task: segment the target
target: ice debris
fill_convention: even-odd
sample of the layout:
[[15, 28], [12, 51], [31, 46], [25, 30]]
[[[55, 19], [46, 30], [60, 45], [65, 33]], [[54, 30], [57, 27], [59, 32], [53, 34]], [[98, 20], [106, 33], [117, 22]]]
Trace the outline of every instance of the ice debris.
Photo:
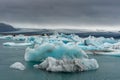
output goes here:
[[9, 67], [11, 68], [21, 70], [25, 70], [25, 66], [21, 63], [20, 62], [16, 62], [14, 63]]

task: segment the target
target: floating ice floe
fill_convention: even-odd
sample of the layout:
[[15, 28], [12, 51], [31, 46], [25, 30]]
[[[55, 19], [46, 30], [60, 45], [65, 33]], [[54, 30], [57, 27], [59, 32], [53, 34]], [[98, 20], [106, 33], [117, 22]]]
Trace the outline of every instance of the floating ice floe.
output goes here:
[[113, 56], [120, 57], [120, 49], [119, 51], [107, 52], [95, 52], [95, 54], [100, 55], [109, 56]]
[[11, 46], [15, 47], [20, 46], [30, 46], [34, 44], [32, 43], [17, 43], [11, 42], [7, 42], [2, 44], [5, 46]]
[[25, 66], [21, 63], [20, 62], [16, 62], [9, 67], [11, 68], [21, 70], [25, 70]]
[[13, 39], [13, 36], [12, 35], [9, 35], [5, 36], [0, 36], [0, 39], [4, 39], [9, 40]]
[[66, 59], [58, 60], [54, 58], [50, 57], [49, 57], [45, 59], [42, 63], [38, 65], [34, 65], [35, 68], [38, 68], [43, 69], [48, 71], [57, 72], [70, 72], [83, 71], [90, 70], [94, 70], [99, 68], [99, 66], [96, 60], [94, 59], [80, 58], [82, 59], [71, 59], [73, 60]]

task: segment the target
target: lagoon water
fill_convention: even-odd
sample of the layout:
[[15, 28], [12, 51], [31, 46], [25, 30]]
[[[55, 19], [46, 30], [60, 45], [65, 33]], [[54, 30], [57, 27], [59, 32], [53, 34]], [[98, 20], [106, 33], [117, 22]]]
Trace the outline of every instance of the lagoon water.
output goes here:
[[[33, 64], [35, 64], [36, 63], [29, 62], [25, 62], [24, 58], [25, 48], [26, 47], [6, 47], [1, 44], [4, 42], [8, 42], [8, 40], [0, 40], [0, 80], [120, 80], [120, 57], [104, 56], [93, 55], [89, 55], [90, 58], [95, 58], [98, 62], [100, 67], [99, 68], [99, 69], [91, 71], [82, 72], [68, 73], [60, 73], [48, 72], [46, 71], [33, 68]], [[10, 65], [14, 63], [15, 62], [19, 62], [23, 63], [26, 67], [27, 68], [23, 71], [13, 69], [9, 68]]]

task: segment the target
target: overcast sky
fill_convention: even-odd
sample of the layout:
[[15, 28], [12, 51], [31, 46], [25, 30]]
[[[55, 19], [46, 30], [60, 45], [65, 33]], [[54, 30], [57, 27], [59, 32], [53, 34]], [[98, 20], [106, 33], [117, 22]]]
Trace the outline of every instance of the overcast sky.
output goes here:
[[59, 28], [57, 27], [66, 28], [89, 28], [93, 27], [98, 28], [106, 28], [108, 27], [116, 29], [119, 28], [120, 22], [120, 0], [0, 0], [0, 22], [5, 22], [13, 25], [16, 27], [22, 27], [41, 28]]

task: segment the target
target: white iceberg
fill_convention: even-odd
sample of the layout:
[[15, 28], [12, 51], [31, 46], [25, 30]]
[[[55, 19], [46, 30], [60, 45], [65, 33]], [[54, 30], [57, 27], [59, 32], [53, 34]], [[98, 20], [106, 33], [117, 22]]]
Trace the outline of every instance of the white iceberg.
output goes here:
[[70, 59], [72, 60], [66, 59], [58, 60], [54, 58], [50, 57], [49, 57], [45, 59], [42, 63], [38, 65], [34, 65], [35, 68], [38, 68], [43, 69], [48, 71], [57, 72], [70, 72], [83, 71], [90, 70], [94, 70], [99, 68], [99, 66], [96, 60], [94, 59], [89, 59], [85, 58], [79, 59]]
[[25, 66], [21, 63], [20, 62], [16, 62], [9, 67], [11, 68], [21, 70], [25, 70]]

